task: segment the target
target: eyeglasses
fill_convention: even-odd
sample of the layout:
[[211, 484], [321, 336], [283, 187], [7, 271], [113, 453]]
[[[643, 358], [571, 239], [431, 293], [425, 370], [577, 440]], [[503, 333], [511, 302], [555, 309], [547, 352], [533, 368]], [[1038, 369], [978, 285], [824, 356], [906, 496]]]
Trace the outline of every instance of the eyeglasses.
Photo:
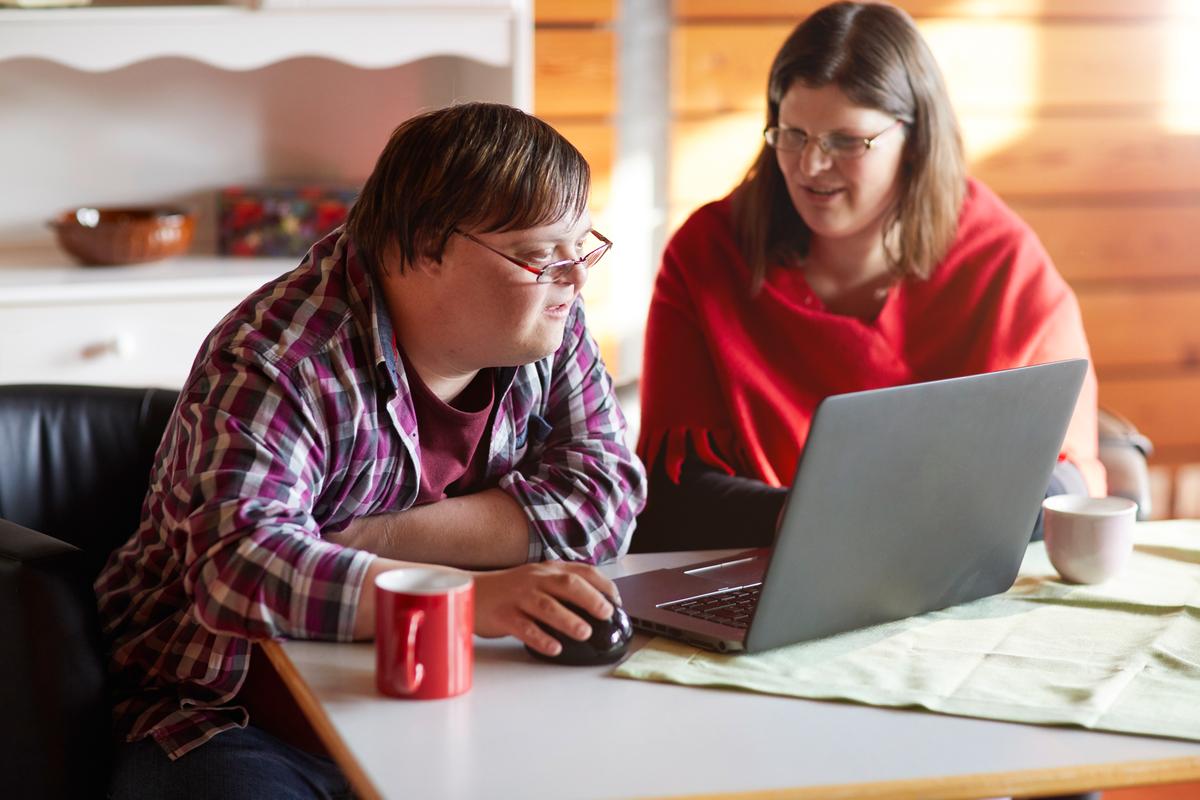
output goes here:
[[[901, 119], [896, 119], [891, 125], [873, 136], [865, 138], [838, 133], [831, 133], [815, 138], [817, 145], [825, 154], [834, 159], [852, 159], [862, 157], [866, 152], [874, 147], [877, 140], [899, 125], [908, 123]], [[811, 137], [804, 131], [800, 129], [772, 126], [765, 129], [763, 133], [766, 144], [779, 151], [802, 151], [807, 145]]]
[[556, 261], [543, 267], [536, 267], [521, 261], [494, 248], [472, 235], [456, 228], [456, 233], [505, 259], [511, 263], [537, 276], [537, 283], [571, 283], [575, 268], [580, 267], [588, 270], [595, 265], [612, 246], [612, 242], [592, 228], [589, 232], [601, 244], [579, 258]]

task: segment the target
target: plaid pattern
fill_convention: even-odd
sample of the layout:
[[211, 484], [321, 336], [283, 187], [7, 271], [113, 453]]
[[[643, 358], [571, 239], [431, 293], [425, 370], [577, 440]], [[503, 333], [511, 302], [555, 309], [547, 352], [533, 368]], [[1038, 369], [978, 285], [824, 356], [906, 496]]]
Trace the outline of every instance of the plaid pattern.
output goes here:
[[[152, 735], [174, 759], [222, 731], [247, 722], [246, 710], [232, 702], [244, 680], [252, 638], [350, 639], [363, 576], [374, 555], [324, 541], [321, 532], [340, 532], [357, 517], [410, 508], [419, 491], [420, 450], [408, 381], [395, 356], [387, 311], [344, 234], [338, 230], [317, 244], [299, 268], [261, 287], [221, 321], [194, 364], [158, 453], [139, 529], [112, 557], [96, 581], [101, 621], [110, 647], [117, 729], [129, 741]], [[625, 442], [625, 423], [595, 343], [588, 333], [579, 301], [569, 316], [562, 345], [555, 354], [534, 364], [500, 370], [486, 477], [478, 489], [496, 485], [514, 497], [530, 517], [529, 560], [560, 559], [599, 563], [624, 553], [645, 495], [645, 474]]]

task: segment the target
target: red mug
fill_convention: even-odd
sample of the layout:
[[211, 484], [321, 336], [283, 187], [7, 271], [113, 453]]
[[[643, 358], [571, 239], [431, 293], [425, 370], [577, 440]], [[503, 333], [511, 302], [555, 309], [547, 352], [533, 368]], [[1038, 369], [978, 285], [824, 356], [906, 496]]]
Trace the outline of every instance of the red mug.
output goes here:
[[380, 692], [395, 697], [419, 699], [436, 699], [456, 696], [469, 690], [472, 684], [473, 662], [474, 584], [471, 575], [449, 569], [416, 567], [390, 570], [377, 576], [375, 582], [376, 618], [376, 685]]

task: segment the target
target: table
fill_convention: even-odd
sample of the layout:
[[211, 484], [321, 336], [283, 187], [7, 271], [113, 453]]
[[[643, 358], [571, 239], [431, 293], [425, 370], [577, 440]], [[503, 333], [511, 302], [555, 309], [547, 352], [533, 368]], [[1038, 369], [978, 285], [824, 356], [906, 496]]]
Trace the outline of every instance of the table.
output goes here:
[[[953, 717], [942, 715], [613, 678], [608, 667], [567, 667], [533, 661], [515, 639], [477, 640], [474, 687], [467, 695], [439, 702], [386, 699], [374, 689], [374, 645], [294, 641], [270, 642], [263, 648], [322, 740], [363, 798], [575, 798], [725, 796], [763, 800], [865, 798], [928, 800], [1059, 793], [1200, 779], [1200, 743]], [[632, 555], [602, 569], [610, 578], [721, 555], [717, 552]]]

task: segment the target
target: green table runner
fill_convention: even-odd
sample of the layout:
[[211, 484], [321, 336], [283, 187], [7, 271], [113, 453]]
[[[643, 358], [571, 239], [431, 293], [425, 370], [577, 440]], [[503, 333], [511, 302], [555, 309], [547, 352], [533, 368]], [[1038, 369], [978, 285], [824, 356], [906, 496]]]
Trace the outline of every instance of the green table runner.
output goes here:
[[663, 638], [653, 640], [615, 669], [618, 676], [701, 686], [725, 687], [814, 699], [837, 699], [890, 707], [918, 707], [941, 713], [1029, 723], [1076, 725], [1092, 729], [1200, 740], [1200, 525], [1194, 522], [1172, 521], [1138, 525], [1136, 549], [1123, 573], [1103, 585], [1079, 586], [1060, 582], [1040, 543], [1031, 544], [1016, 583], [1007, 593], [921, 616], [752, 655], [718, 655]]

